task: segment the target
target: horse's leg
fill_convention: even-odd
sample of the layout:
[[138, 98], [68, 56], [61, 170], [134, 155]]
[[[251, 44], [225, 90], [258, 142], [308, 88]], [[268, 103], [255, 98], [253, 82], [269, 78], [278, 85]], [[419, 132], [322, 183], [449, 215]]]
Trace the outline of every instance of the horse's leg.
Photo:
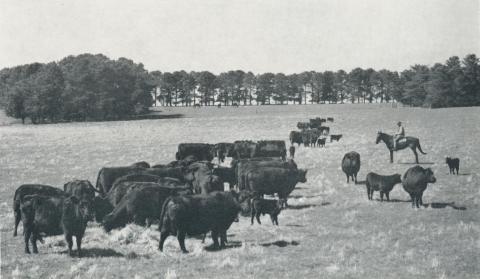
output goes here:
[[411, 148], [415, 156], [416, 165], [417, 164], [419, 163], [418, 158], [418, 154], [415, 148]]

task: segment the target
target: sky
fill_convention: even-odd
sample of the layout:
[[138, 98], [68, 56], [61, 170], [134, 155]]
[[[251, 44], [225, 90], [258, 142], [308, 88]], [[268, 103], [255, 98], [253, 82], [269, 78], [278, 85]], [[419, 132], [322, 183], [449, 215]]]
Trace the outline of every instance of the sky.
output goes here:
[[148, 70], [172, 71], [179, 70], [193, 71], [208, 70], [216, 73], [238, 69], [255, 73], [270, 72], [296, 73], [309, 70], [321, 71], [343, 69], [348, 71], [356, 67], [380, 69], [403, 70], [415, 64], [433, 65], [455, 55], [461, 58], [470, 53], [480, 56], [480, 0], [273, 0], [134, 0], [130, 1], [110, 0], [0, 0], [0, 68], [35, 62], [60, 61], [64, 56], [86, 53], [102, 53], [113, 59], [124, 57], [143, 63]]

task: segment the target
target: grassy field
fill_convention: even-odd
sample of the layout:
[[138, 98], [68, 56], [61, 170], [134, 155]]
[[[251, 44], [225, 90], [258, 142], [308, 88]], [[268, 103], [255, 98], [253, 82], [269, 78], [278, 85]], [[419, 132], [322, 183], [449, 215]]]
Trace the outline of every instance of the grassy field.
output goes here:
[[[414, 108], [394, 108], [377, 105], [310, 105], [306, 106], [276, 106], [231, 108], [171, 109], [164, 112], [183, 114], [183, 118], [118, 122], [74, 123], [35, 126], [15, 124], [0, 126], [0, 213], [1, 235], [1, 276], [5, 278], [218, 278], [478, 278], [480, 271], [480, 180], [477, 172], [480, 168], [480, 108], [461, 108], [430, 110]], [[296, 129], [296, 123], [317, 116], [333, 116], [336, 122], [329, 124], [332, 133], [345, 135], [340, 142], [328, 143], [325, 148], [297, 148], [296, 160], [300, 168], [308, 168], [307, 183], [298, 185], [288, 201], [291, 207], [280, 214], [278, 227], [272, 226], [267, 215], [262, 218], [263, 224], [251, 226], [249, 218], [243, 218], [228, 231], [229, 249], [213, 252], [204, 249], [212, 243], [209, 238], [204, 245], [199, 239], [189, 238], [186, 242], [190, 254], [182, 255], [175, 237], [168, 238], [163, 254], [157, 250], [159, 235], [155, 225], [149, 229], [131, 225], [106, 235], [96, 222], [89, 224], [83, 246], [87, 255], [83, 258], [70, 258], [62, 236], [48, 238], [39, 247], [40, 255], [25, 255], [22, 236], [12, 237], [13, 228], [12, 197], [17, 186], [26, 183], [40, 183], [61, 186], [66, 182], [75, 178], [95, 181], [98, 170], [104, 166], [120, 166], [143, 160], [153, 163], [165, 163], [173, 160], [179, 142], [222, 142], [243, 139], [288, 139], [289, 131]], [[373, 201], [368, 201], [365, 185], [347, 184], [339, 165], [345, 152], [354, 151], [360, 152], [362, 165], [358, 178], [362, 181], [370, 170], [382, 174], [403, 173], [415, 164], [413, 154], [408, 150], [397, 152], [393, 164], [389, 163], [388, 151], [383, 144], [375, 145], [376, 131], [394, 132], [397, 120], [405, 121], [407, 134], [419, 137], [423, 149], [429, 155], [419, 155], [421, 166], [433, 168], [438, 183], [428, 185], [423, 200], [427, 207], [412, 210], [408, 195], [399, 184], [390, 194], [392, 202], [379, 203], [379, 193], [375, 192]], [[460, 176], [449, 176], [445, 156], [460, 157]], [[2, 119], [0, 123], [9, 124], [10, 120]]]

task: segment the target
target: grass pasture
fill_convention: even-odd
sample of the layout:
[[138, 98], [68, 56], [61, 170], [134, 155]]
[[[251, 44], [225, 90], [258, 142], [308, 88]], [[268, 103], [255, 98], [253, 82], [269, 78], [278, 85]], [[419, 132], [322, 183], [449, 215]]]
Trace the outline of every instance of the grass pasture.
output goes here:
[[[478, 174], [480, 167], [480, 108], [456, 108], [432, 110], [415, 108], [394, 108], [378, 105], [309, 105], [305, 106], [275, 106], [228, 108], [175, 108], [166, 112], [182, 114], [183, 118], [150, 120], [40, 125], [23, 125], [16, 123], [0, 127], [0, 213], [1, 235], [1, 276], [5, 278], [295, 278], [478, 278], [480, 271], [480, 178]], [[307, 183], [298, 185], [289, 200], [290, 207], [279, 215], [280, 226], [274, 227], [267, 216], [263, 216], [261, 225], [250, 225], [250, 219], [244, 217], [230, 227], [228, 249], [212, 252], [205, 248], [212, 243], [209, 238], [204, 245], [199, 238], [187, 238], [186, 243], [189, 254], [181, 254], [176, 238], [168, 237], [163, 254], [157, 250], [159, 234], [155, 226], [148, 229], [133, 225], [107, 234], [95, 223], [89, 224], [82, 246], [86, 255], [82, 258], [69, 258], [63, 236], [45, 238], [45, 244], [39, 244], [40, 255], [25, 255], [21, 225], [18, 237], [12, 237], [13, 227], [12, 199], [16, 187], [25, 183], [40, 183], [63, 187], [64, 183], [75, 178], [95, 181], [98, 170], [103, 166], [120, 166], [143, 160], [153, 163], [166, 163], [173, 160], [179, 142], [224, 142], [242, 139], [288, 139], [289, 130], [296, 130], [296, 123], [317, 116], [336, 118], [334, 123], [328, 123], [333, 134], [344, 134], [340, 142], [327, 143], [326, 148], [297, 148], [295, 160], [301, 168], [308, 168]], [[370, 170], [382, 174], [403, 173], [415, 164], [411, 150], [396, 152], [393, 165], [389, 163], [388, 151], [383, 143], [375, 144], [376, 131], [381, 130], [392, 133], [398, 120], [406, 122], [406, 134], [419, 137], [422, 148], [428, 155], [419, 154], [420, 163], [434, 171], [438, 183], [429, 185], [423, 197], [426, 207], [412, 210], [408, 195], [399, 184], [390, 193], [391, 202], [380, 203], [378, 191], [374, 195], [374, 201], [368, 201], [364, 184], [348, 184], [339, 166], [345, 152], [360, 152], [362, 164], [358, 180], [363, 181]], [[460, 176], [449, 176], [445, 156], [460, 157]], [[5, 118], [0, 123], [10, 123]]]

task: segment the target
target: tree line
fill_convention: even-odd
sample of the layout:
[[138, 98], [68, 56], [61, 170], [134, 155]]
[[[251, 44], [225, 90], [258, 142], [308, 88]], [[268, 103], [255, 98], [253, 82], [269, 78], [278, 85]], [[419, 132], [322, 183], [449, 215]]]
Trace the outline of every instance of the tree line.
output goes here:
[[222, 105], [258, 105], [281, 104], [385, 102], [395, 101], [412, 106], [423, 106], [435, 108], [457, 106], [480, 106], [480, 63], [475, 54], [470, 54], [461, 60], [456, 56], [451, 57], [444, 63], [437, 63], [430, 67], [425, 65], [415, 65], [401, 72], [393, 71], [356, 68], [348, 72], [343, 70], [318, 72], [308, 71], [288, 75], [283, 73], [268, 73], [256, 74], [239, 70], [224, 72], [216, 75], [208, 71], [194, 72], [178, 71], [172, 72], [146, 71], [141, 63], [137, 64], [125, 58], [112, 60], [103, 55], [84, 54], [65, 58], [60, 61], [45, 64], [37, 63], [2, 69], [0, 73], [0, 105], [5, 108], [7, 115], [20, 119], [31, 118], [33, 123], [68, 121], [110, 120], [124, 119], [147, 110], [156, 99], [164, 106]]

